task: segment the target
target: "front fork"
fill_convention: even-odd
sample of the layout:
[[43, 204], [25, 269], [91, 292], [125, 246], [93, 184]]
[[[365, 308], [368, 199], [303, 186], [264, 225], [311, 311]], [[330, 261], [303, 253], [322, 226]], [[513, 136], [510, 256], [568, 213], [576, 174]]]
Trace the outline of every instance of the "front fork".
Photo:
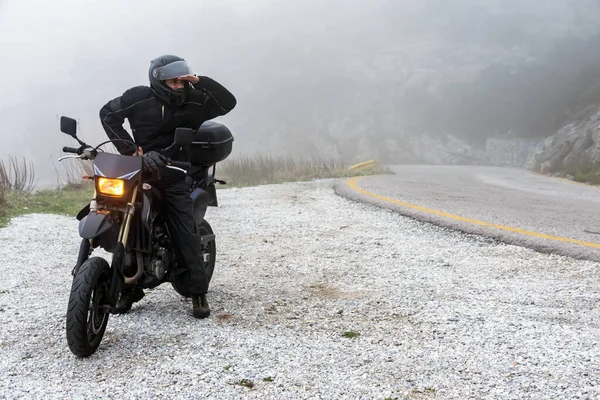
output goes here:
[[[76, 264], [71, 272], [71, 276], [75, 276], [82, 264], [88, 259], [92, 252], [93, 246], [93, 239], [83, 239], [81, 243]], [[96, 199], [97, 193], [95, 189], [90, 203], [90, 211], [96, 211]]]
[[131, 225], [135, 212], [135, 204], [138, 190], [136, 188], [133, 192], [131, 200], [126, 207], [125, 216], [120, 228], [118, 239], [113, 255], [111, 266], [113, 273], [109, 295], [109, 302], [112, 309], [115, 307], [124, 281], [123, 269], [124, 267], [125, 249], [127, 245]]

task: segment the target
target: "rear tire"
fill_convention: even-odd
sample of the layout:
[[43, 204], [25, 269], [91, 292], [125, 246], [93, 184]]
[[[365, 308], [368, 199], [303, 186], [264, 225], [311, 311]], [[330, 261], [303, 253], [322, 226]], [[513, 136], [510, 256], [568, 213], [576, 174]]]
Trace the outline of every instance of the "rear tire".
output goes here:
[[[203, 258], [208, 281], [210, 283], [214, 272], [216, 257], [216, 240], [213, 240], [206, 245], [201, 247], [200, 251]], [[205, 219], [198, 225], [198, 231], [201, 236], [206, 235], [210, 235], [214, 234], [212, 229], [209, 223]]]
[[[210, 283], [214, 272], [216, 257], [216, 241], [214, 240], [203, 246], [201, 244], [199, 249], [204, 261], [204, 267], [207, 275], [208, 283]], [[209, 223], [205, 219], [197, 226], [198, 235], [201, 236], [208, 235], [212, 235], [213, 231]], [[182, 293], [182, 291], [178, 289], [176, 282], [171, 282], [172, 286], [176, 292], [185, 297], [192, 297]]]
[[110, 284], [110, 267], [105, 259], [98, 257], [94, 257], [87, 260], [81, 265], [73, 279], [67, 312], [66, 333], [68, 345], [73, 354], [79, 357], [88, 357], [96, 351], [103, 337], [108, 321], [109, 313], [104, 310], [102, 306], [108, 303]]

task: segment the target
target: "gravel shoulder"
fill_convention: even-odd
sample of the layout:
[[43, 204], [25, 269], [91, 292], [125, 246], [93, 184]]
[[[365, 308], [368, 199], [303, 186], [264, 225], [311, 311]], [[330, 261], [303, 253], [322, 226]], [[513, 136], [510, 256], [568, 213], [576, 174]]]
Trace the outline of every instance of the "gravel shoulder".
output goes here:
[[[64, 333], [65, 315], [71, 280], [70, 272], [78, 251], [77, 220], [51, 215], [29, 215], [14, 219], [8, 227], [0, 230], [0, 252], [3, 274], [0, 285], [0, 398], [148, 398], [291, 399], [308, 398], [489, 399], [600, 398], [600, 269], [597, 263], [537, 252], [411, 220], [396, 213], [336, 196], [333, 190], [334, 180], [221, 190], [219, 209], [210, 209], [207, 217], [217, 234], [218, 262], [208, 298], [214, 314], [203, 322], [191, 317], [191, 305], [166, 284], [152, 291], [126, 315], [111, 316], [105, 338], [96, 355], [80, 361], [69, 352]], [[360, 334], [354, 338], [344, 337], [346, 331]], [[252, 381], [253, 389], [240, 385]]]

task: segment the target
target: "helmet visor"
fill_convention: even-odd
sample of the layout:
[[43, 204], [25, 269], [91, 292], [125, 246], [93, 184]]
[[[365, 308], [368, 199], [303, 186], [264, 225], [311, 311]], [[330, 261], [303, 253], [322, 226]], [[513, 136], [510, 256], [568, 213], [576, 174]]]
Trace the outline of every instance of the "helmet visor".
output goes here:
[[192, 71], [186, 61], [176, 61], [165, 66], [159, 67], [154, 69], [152, 73], [154, 78], [158, 80], [163, 81], [168, 79], [172, 79], [187, 75], [191, 75]]

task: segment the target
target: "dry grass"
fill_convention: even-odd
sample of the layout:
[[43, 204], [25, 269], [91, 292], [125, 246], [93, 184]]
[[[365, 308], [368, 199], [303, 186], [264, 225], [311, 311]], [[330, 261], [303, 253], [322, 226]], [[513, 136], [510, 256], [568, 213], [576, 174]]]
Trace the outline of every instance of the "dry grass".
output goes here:
[[349, 177], [347, 176], [382, 174], [390, 173], [390, 171], [378, 165], [372, 168], [358, 172], [348, 171], [348, 165], [341, 160], [335, 159], [319, 158], [305, 159], [282, 156], [270, 156], [260, 155], [258, 156], [241, 156], [227, 160], [217, 167], [217, 176], [227, 181], [229, 185], [240, 187], [296, 181], [305, 181], [315, 179]]
[[[58, 185], [57, 189], [45, 190], [32, 194], [35, 187], [35, 174], [32, 164], [25, 161], [19, 161], [15, 158], [10, 158], [7, 164], [0, 161], [0, 226], [5, 225], [11, 217], [34, 212], [73, 215], [90, 200], [94, 186], [88, 181], [80, 180], [83, 175], [93, 176], [92, 163], [88, 161], [71, 160], [61, 165], [62, 173], [55, 167]], [[253, 157], [243, 156], [228, 160], [217, 167], [217, 177], [228, 181], [229, 185], [239, 187], [295, 181], [303, 181], [322, 178], [332, 178], [391, 173], [390, 171], [377, 165], [365, 170], [357, 171], [349, 171], [346, 164], [340, 160], [322, 158], [304, 159], [289, 157], [261, 156]]]
[[27, 163], [24, 159], [21, 161], [14, 157], [10, 157], [8, 163], [0, 160], [0, 217], [2, 214], [2, 208], [6, 202], [6, 198], [10, 192], [14, 192], [20, 195], [28, 195], [34, 190], [36, 182], [35, 179], [35, 172], [32, 163]]
[[62, 163], [62, 167], [64, 172], [64, 178], [61, 180], [61, 175], [57, 170], [57, 175], [59, 180], [58, 185], [58, 189], [61, 190], [65, 188], [76, 189], [85, 188], [89, 186], [88, 182], [82, 180], [82, 176], [94, 176], [92, 161], [88, 161], [72, 159]]
[[62, 165], [66, 179], [61, 179], [57, 169], [59, 184], [58, 189], [44, 190], [33, 193], [36, 185], [35, 172], [32, 163], [28, 163], [24, 160], [20, 161], [12, 156], [7, 163], [0, 161], [0, 227], [6, 225], [11, 217], [34, 212], [73, 215], [91, 198], [93, 187], [89, 182], [80, 179], [83, 174], [91, 174], [91, 162], [85, 162], [77, 161]]
[[29, 196], [34, 189], [36, 184], [35, 177], [35, 172], [32, 163], [27, 163], [25, 159], [21, 161], [15, 157], [9, 157], [8, 163], [0, 160], [0, 224], [3, 218], [8, 214], [7, 210], [11, 205], [9, 200], [16, 196], [23, 197]]
[[34, 189], [36, 184], [34, 167], [32, 163], [27, 163], [24, 158], [21, 162], [15, 157], [10, 156], [8, 163], [0, 160], [0, 192], [3, 200], [6, 192], [11, 191], [20, 194], [29, 195]]

